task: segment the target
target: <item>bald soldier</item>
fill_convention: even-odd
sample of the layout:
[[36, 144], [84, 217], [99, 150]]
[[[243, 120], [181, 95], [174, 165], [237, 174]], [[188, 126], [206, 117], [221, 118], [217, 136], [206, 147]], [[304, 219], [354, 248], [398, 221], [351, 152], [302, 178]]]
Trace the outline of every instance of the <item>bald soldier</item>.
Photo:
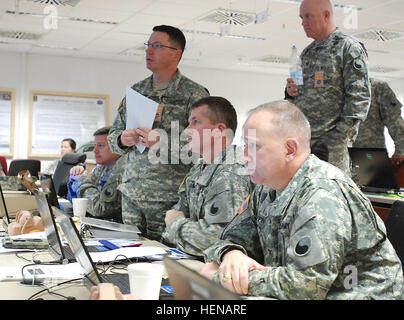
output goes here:
[[243, 295], [272, 297], [278, 299], [400, 299], [403, 293], [403, 272], [401, 263], [386, 235], [385, 225], [374, 211], [370, 202], [361, 192], [353, 181], [342, 171], [310, 154], [310, 125], [301, 111], [290, 102], [279, 101], [260, 106], [251, 111], [243, 127], [243, 138], [246, 144], [245, 163], [253, 183], [260, 184], [246, 200], [236, 217], [230, 222], [223, 232], [220, 241], [205, 251], [207, 264], [202, 269], [202, 274], [219, 282], [228, 289]]
[[306, 36], [315, 40], [301, 52], [301, 56], [304, 79], [304, 84], [299, 87], [291, 77], [287, 79], [286, 91], [290, 100], [303, 111], [310, 122], [313, 140], [322, 139], [327, 143], [329, 150], [329, 162], [348, 173], [350, 171], [349, 165], [348, 142], [355, 140], [360, 122], [365, 120], [370, 104], [370, 84], [368, 76], [368, 64], [367, 53], [364, 45], [354, 38], [341, 32], [334, 24], [332, 6], [329, 0], [304, 0], [300, 7], [300, 16]]

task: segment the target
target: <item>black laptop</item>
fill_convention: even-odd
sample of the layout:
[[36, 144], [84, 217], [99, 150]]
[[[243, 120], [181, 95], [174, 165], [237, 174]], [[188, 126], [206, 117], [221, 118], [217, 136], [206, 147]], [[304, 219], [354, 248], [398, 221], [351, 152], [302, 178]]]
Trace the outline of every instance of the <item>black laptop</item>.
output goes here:
[[66, 213], [73, 214], [73, 210], [71, 202], [65, 201], [62, 203], [59, 202], [53, 180], [51, 175], [49, 174], [42, 173], [38, 173], [41, 185], [41, 190], [47, 194], [48, 194], [48, 199], [50, 206], [55, 206], [60, 209], [61, 209]]
[[0, 208], [0, 217], [4, 218], [3, 219], [3, 227], [5, 232], [7, 233], [8, 229], [8, 226], [12, 221], [8, 213], [4, 195], [0, 183], [0, 203], [1, 201]]
[[398, 185], [392, 166], [391, 160], [388, 156], [386, 148], [353, 148], [348, 148], [350, 157], [352, 162], [352, 176], [356, 175], [357, 182], [362, 191], [376, 193], [398, 192], [402, 191]]

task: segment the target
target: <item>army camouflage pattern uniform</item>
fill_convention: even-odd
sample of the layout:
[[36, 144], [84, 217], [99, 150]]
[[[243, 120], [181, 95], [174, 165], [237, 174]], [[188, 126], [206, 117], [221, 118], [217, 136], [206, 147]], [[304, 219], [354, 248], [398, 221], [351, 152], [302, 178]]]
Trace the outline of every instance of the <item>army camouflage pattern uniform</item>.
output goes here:
[[180, 200], [172, 209], [178, 211], [182, 211], [185, 215], [176, 218], [167, 226], [163, 237], [170, 243], [176, 245], [178, 249], [192, 255], [203, 257], [203, 251], [218, 241], [221, 233], [226, 225], [237, 213], [239, 208], [244, 200], [252, 190], [252, 185], [246, 168], [241, 164], [236, 162], [235, 151], [235, 147], [230, 145], [215, 158], [214, 162], [207, 165], [203, 158], [199, 158], [199, 163], [195, 164], [191, 169], [185, 180], [181, 185], [179, 191]]
[[372, 92], [370, 108], [366, 119], [360, 126], [358, 135], [353, 145], [355, 147], [366, 147], [385, 148], [384, 127], [386, 126], [390, 135], [394, 141], [395, 147], [395, 155], [404, 155], [404, 121], [401, 115], [401, 109], [402, 105], [387, 82], [372, 78], [370, 78]]
[[[148, 156], [149, 151], [147, 147], [144, 152], [140, 153], [135, 146], [128, 148], [120, 145], [120, 136], [126, 128], [126, 102], [124, 98], [109, 134], [108, 139], [112, 152], [118, 154], [128, 153], [127, 164], [124, 171], [122, 182], [119, 189], [122, 193], [122, 212], [124, 224], [136, 224], [144, 236], [153, 240], [160, 240], [165, 227], [164, 219], [166, 211], [170, 209], [178, 200], [178, 187], [190, 169], [191, 165], [182, 163], [175, 157], [169, 159], [169, 164], [151, 163]], [[169, 82], [167, 88], [162, 90], [153, 90], [153, 81], [151, 76], [140, 82], [135, 84], [132, 88], [139, 93], [162, 105], [162, 113], [161, 118], [154, 120], [153, 129], [160, 129], [166, 132], [170, 141], [171, 133], [171, 122], [175, 120], [180, 134], [187, 126], [191, 105], [198, 100], [209, 95], [207, 90], [202, 86], [184, 76], [178, 71]], [[169, 143], [170, 148], [174, 145], [173, 153], [176, 154], [186, 142], [182, 142], [174, 136]]]
[[[118, 190], [118, 187], [122, 180], [123, 171], [126, 161], [126, 156], [121, 156], [110, 170], [107, 166], [101, 165], [97, 165], [92, 172], [85, 171], [73, 184], [73, 187], [77, 192], [78, 197], [83, 197], [89, 199], [87, 208], [87, 212], [91, 214], [93, 217], [105, 219], [112, 219], [117, 222], [121, 222], [121, 194]], [[107, 180], [103, 187], [100, 186], [100, 181], [106, 180], [106, 175], [108, 175]]]
[[[0, 176], [0, 183], [3, 191], [27, 191], [27, 188], [19, 181], [17, 176]], [[32, 177], [32, 178], [34, 181], [38, 180], [37, 177], [33, 176]]]
[[[251, 196], [246, 210], [230, 222], [221, 236], [223, 240], [205, 251], [207, 261], [215, 261], [219, 264], [224, 253], [232, 249], [240, 249], [258, 262], [270, 268], [264, 271], [249, 271], [249, 296], [265, 296], [281, 299], [402, 299], [403, 289], [403, 272], [401, 263], [386, 235], [385, 225], [374, 211], [370, 202], [347, 175], [333, 166], [310, 155], [284, 190], [280, 193], [261, 186], [256, 188]], [[357, 277], [353, 277], [354, 273], [353, 269], [357, 269]]]
[[360, 121], [365, 120], [370, 104], [370, 85], [368, 74], [367, 52], [363, 45], [354, 38], [343, 33], [337, 29], [321, 42], [313, 41], [301, 54], [303, 72], [305, 76], [303, 86], [298, 86], [299, 94], [293, 100], [294, 104], [300, 108], [308, 119], [311, 126], [312, 140], [323, 138], [329, 147], [329, 162], [348, 173], [349, 173], [349, 158], [347, 143], [356, 137]]

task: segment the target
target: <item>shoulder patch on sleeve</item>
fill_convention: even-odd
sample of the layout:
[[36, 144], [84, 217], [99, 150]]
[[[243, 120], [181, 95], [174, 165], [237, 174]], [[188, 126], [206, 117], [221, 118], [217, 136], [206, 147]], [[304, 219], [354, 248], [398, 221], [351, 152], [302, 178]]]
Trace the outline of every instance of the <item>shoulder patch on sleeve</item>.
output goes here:
[[240, 215], [246, 211], [248, 209], [251, 195], [250, 193], [247, 198], [243, 203], [239, 209], [239, 215]]

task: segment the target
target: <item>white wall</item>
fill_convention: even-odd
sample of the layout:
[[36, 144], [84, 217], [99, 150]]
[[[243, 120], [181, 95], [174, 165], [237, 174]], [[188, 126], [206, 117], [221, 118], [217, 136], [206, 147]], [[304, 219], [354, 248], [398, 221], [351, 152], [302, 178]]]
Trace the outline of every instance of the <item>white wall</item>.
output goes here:
[[[106, 94], [110, 96], [109, 125], [113, 122], [116, 115], [116, 110], [125, 93], [125, 88], [147, 77], [150, 73], [143, 63], [121, 62], [115, 61], [44, 55], [7, 52], [0, 52], [0, 88], [16, 88], [16, 113], [14, 147], [14, 158], [26, 158], [28, 154], [29, 106], [29, 95], [31, 90], [54, 91], [63, 92], [97, 94]], [[181, 71], [186, 76], [208, 88], [211, 94], [225, 97], [230, 100], [237, 110], [239, 115], [239, 123], [243, 124], [245, 111], [262, 103], [277, 99], [282, 99], [285, 76], [256, 73], [237, 72], [179, 66]]]
[[[0, 88], [16, 88], [16, 113], [14, 147], [14, 158], [26, 158], [28, 153], [29, 107], [29, 95], [31, 90], [56, 91], [63, 92], [97, 94], [106, 94], [110, 96], [109, 125], [113, 122], [116, 115], [116, 110], [125, 93], [125, 88], [143, 79], [150, 74], [143, 63], [126, 62], [33, 54], [6, 52], [2, 51], [0, 55]], [[211, 95], [223, 96], [232, 102], [238, 112], [239, 118], [239, 127], [235, 137], [237, 142], [240, 136], [240, 128], [245, 119], [245, 114], [248, 109], [269, 101], [282, 99], [287, 74], [270, 74], [209, 69], [185, 66], [180, 65], [180, 69], [183, 74], [208, 88]], [[404, 79], [388, 81], [402, 103], [404, 100]], [[389, 141], [388, 147], [391, 151], [393, 147]]]

